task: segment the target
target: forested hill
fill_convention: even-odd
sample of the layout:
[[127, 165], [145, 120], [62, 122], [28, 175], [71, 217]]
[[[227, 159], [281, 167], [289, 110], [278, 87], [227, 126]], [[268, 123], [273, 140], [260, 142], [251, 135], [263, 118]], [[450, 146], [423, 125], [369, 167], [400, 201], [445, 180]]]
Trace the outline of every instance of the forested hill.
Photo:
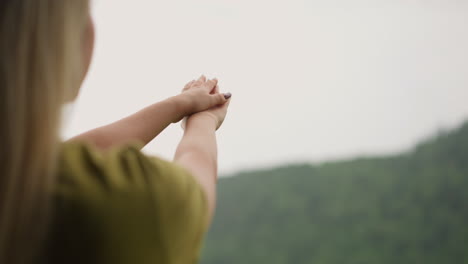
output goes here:
[[214, 223], [207, 237], [201, 264], [254, 264], [258, 263], [273, 264], [299, 264], [303, 263], [320, 264], [346, 264], [445, 263], [449, 264], [468, 263], [468, 122], [457, 130], [440, 135], [419, 145], [410, 152], [395, 156], [357, 159], [346, 161], [324, 163], [320, 165], [299, 165], [242, 173], [230, 178], [224, 178], [219, 181], [219, 199]]

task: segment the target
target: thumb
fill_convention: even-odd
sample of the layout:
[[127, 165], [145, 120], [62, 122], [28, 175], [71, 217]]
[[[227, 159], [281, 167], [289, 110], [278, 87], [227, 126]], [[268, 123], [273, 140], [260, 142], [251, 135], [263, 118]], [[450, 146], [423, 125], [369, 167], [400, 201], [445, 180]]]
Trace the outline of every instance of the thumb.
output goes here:
[[231, 96], [231, 94], [229, 93], [223, 94], [221, 93], [217, 93], [212, 95], [211, 94], [213, 105], [221, 105], [227, 102], [227, 101]]

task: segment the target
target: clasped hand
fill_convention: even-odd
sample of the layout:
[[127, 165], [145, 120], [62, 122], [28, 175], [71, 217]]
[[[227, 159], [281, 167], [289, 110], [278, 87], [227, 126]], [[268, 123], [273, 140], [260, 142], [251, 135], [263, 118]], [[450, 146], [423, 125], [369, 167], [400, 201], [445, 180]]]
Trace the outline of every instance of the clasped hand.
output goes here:
[[[184, 112], [184, 117], [195, 118], [198, 116], [208, 116], [215, 121], [217, 130], [221, 126], [225, 118], [229, 104], [231, 95], [229, 92], [224, 94], [219, 92], [218, 79], [213, 79], [207, 80], [205, 76], [201, 76], [198, 80], [193, 80], [185, 85], [181, 94], [177, 96], [186, 106]], [[181, 121], [179, 119], [175, 122]], [[182, 125], [184, 128], [184, 123]]]

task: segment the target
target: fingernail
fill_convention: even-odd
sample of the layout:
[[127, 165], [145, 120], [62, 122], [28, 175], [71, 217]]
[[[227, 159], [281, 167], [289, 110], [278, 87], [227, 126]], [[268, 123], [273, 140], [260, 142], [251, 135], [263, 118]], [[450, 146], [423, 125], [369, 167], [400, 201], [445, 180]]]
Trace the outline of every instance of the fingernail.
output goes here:
[[230, 93], [226, 93], [225, 92], [224, 97], [226, 100], [232, 97], [232, 94]]

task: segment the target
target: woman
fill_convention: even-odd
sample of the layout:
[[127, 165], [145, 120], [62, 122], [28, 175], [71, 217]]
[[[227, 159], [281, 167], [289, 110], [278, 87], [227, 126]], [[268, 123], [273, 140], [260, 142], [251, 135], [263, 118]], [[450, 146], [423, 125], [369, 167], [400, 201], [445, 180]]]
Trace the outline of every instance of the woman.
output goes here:
[[[196, 263], [203, 237], [212, 216], [215, 205], [215, 186], [217, 174], [217, 161], [215, 131], [221, 126], [227, 111], [230, 94], [220, 94], [216, 79], [208, 80], [203, 76], [186, 85], [181, 94], [150, 106], [117, 122], [82, 134], [65, 143], [60, 143], [58, 133], [61, 105], [75, 99], [91, 60], [94, 40], [94, 30], [89, 11], [89, 0], [2, 0], [0, 4], [0, 152], [0, 263]], [[187, 116], [184, 135], [177, 149], [173, 163], [144, 155], [139, 150], [170, 124], [178, 121]]]

